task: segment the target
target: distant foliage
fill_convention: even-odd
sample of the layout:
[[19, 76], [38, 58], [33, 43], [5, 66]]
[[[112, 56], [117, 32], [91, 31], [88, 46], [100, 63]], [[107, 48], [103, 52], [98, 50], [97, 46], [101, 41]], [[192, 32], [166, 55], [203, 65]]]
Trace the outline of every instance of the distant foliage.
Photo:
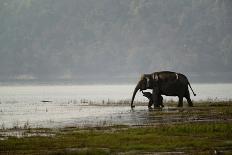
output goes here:
[[0, 0], [0, 79], [67, 79], [88, 77], [93, 75], [98, 78], [107, 77], [137, 77], [138, 73], [151, 72], [158, 70], [173, 70], [181, 72], [186, 72], [193, 75], [212, 76], [218, 73], [226, 73], [227, 78], [231, 80], [232, 60], [232, 0], [226, 0], [155, 0], [67, 0]]

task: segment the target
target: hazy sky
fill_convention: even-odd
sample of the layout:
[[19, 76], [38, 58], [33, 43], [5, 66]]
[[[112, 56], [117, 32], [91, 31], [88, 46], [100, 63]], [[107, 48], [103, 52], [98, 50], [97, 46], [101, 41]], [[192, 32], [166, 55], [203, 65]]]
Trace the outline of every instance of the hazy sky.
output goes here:
[[226, 0], [118, 0], [26, 0], [0, 0], [0, 82], [23, 81], [45, 81], [49, 82], [54, 81], [60, 82], [67, 81], [78, 82], [107, 83], [114, 82], [123, 83], [135, 81], [142, 73], [149, 73], [162, 70], [170, 70], [185, 73], [193, 82], [231, 82], [232, 76], [232, 0]]

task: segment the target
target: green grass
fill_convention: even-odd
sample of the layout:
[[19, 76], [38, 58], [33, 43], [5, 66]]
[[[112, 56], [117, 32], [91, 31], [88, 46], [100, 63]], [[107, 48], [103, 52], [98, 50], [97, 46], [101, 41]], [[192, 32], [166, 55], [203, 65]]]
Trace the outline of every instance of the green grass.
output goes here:
[[[27, 153], [32, 154], [38, 152], [69, 154], [75, 153], [86, 154], [90, 154], [94, 152], [101, 154], [107, 154], [119, 152], [126, 152], [134, 150], [141, 151], [147, 151], [151, 152], [158, 151], [174, 151], [183, 150], [180, 148], [185, 148], [186, 151], [194, 151], [210, 150], [217, 147], [232, 147], [232, 123], [190, 123], [188, 124], [162, 125], [154, 127], [147, 127], [125, 128], [114, 127], [98, 129], [92, 129], [90, 130], [74, 128], [72, 130], [60, 131], [53, 137], [30, 137], [20, 138], [10, 137], [6, 140], [0, 142], [0, 151], [3, 153]], [[78, 149], [68, 152], [66, 148], [89, 148], [82, 150]]]

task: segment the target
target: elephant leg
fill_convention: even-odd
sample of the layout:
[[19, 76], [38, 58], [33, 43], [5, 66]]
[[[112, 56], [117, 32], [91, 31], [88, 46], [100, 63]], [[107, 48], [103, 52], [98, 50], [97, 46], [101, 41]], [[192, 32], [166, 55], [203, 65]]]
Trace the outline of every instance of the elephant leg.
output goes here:
[[189, 106], [192, 107], [193, 105], [192, 101], [191, 100], [189, 91], [187, 90], [185, 97], [187, 101]]
[[179, 99], [178, 107], [183, 107], [183, 96], [179, 96], [178, 95]]
[[157, 99], [158, 99], [157, 103], [157, 107], [164, 107], [163, 102], [163, 97], [159, 94]]
[[163, 98], [160, 94], [159, 96], [159, 106], [164, 107], [163, 102]]
[[154, 107], [159, 107], [159, 99], [158, 98], [160, 97], [156, 96], [154, 102]]
[[158, 101], [159, 97], [157, 92], [158, 91], [153, 89], [152, 95], [152, 99], [153, 101], [154, 107], [158, 107], [159, 105], [159, 99]]

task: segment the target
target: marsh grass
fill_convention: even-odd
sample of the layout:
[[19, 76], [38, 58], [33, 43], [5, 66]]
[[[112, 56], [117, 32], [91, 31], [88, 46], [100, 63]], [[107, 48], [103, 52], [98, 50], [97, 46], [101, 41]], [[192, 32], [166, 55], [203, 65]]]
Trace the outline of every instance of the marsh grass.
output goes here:
[[[81, 99], [80, 102], [80, 104], [86, 106], [86, 105], [89, 106], [129, 106], [131, 102], [131, 99], [119, 100], [113, 100], [109, 99], [100, 101], [94, 101], [86, 99]], [[148, 103], [144, 101], [134, 101], [134, 105], [139, 106], [149, 105], [148, 104]]]
[[[160, 125], [153, 127], [138, 127], [134, 128], [123, 126], [116, 126], [99, 128], [83, 129], [75, 128], [57, 131], [54, 137], [43, 137], [39, 136], [22, 138], [10, 137], [6, 140], [0, 142], [0, 152], [5, 152], [18, 151], [26, 153], [28, 149], [34, 152], [38, 152], [46, 150], [56, 152], [67, 153], [67, 148], [73, 148], [70, 153], [78, 152], [86, 154], [92, 151], [106, 154], [120, 152], [126, 152], [134, 150], [141, 151], [177, 151], [184, 147], [186, 151], [194, 151], [210, 150], [217, 147], [231, 148], [232, 144], [227, 142], [232, 139], [232, 123], [189, 123], [187, 124]], [[90, 148], [85, 150], [74, 149], [76, 148]], [[101, 148], [107, 148], [105, 150]]]
[[[117, 101], [108, 99], [108, 100], [97, 101], [93, 101], [85, 99], [82, 99], [80, 103], [82, 104], [80, 105], [88, 105], [105, 106], [130, 106], [131, 100], [132, 99], [118, 100]], [[209, 99], [207, 100], [193, 101], [194, 107], [206, 107], [211, 106], [215, 107], [224, 106], [231, 106], [232, 101], [230, 100], [225, 101], [221, 101], [216, 99]], [[164, 98], [164, 105], [170, 107], [177, 107], [178, 103], [179, 102], [172, 99], [166, 100]], [[134, 104], [136, 106], [146, 106], [148, 105], [148, 101], [136, 101], [135, 99]], [[188, 103], [184, 100], [183, 104], [184, 106], [188, 106]]]

